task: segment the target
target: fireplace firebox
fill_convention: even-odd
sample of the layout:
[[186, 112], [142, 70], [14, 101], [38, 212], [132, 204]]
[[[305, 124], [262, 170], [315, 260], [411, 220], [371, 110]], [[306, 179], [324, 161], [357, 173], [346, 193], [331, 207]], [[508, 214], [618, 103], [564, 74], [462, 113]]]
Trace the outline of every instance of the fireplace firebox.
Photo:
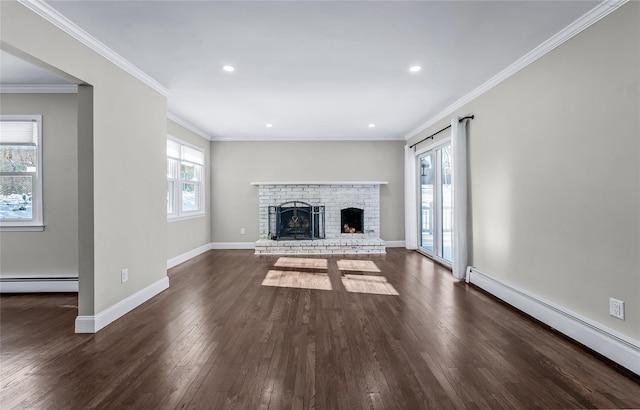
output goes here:
[[289, 201], [276, 206], [269, 206], [269, 238], [275, 240], [302, 240], [325, 239], [324, 206], [320, 205], [312, 205], [308, 203], [300, 201]]
[[364, 233], [364, 210], [359, 208], [354, 208], [352, 207], [350, 208], [343, 209], [340, 211], [341, 215], [341, 233]]

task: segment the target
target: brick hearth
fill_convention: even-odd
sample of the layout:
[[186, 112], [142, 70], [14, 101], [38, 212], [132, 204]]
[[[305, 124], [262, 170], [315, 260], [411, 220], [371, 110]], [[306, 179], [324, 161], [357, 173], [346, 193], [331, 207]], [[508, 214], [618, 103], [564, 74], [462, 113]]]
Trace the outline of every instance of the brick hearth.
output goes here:
[[340, 238], [334, 239], [306, 240], [292, 240], [278, 241], [266, 239], [260, 239], [255, 243], [255, 254], [382, 254], [386, 252], [385, 247], [385, 242], [378, 238], [362, 238], [356, 239]]

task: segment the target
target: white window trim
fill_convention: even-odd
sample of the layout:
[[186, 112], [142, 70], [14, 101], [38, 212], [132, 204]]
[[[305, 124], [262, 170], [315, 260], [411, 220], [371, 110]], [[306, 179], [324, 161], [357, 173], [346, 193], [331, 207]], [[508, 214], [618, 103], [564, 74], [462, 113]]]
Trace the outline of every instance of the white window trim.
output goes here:
[[37, 148], [37, 158], [38, 164], [33, 182], [32, 201], [32, 219], [28, 221], [8, 220], [10, 221], [0, 221], [0, 231], [44, 231], [43, 208], [43, 188], [42, 184], [43, 176], [43, 170], [42, 121], [42, 115], [0, 115], [0, 121], [34, 121], [38, 123]]
[[[182, 182], [179, 168], [177, 178], [173, 179], [174, 183], [174, 204], [174, 213], [167, 213], [167, 221], [172, 222], [204, 217], [206, 216], [205, 200], [206, 194], [206, 152], [203, 148], [170, 135], [168, 135], [167, 139], [187, 147], [194, 149], [203, 153], [204, 160], [202, 165], [202, 181], [198, 183], [200, 184], [199, 210], [195, 211], [189, 211], [183, 212], [180, 210], [182, 202], [182, 190], [181, 188]], [[180, 158], [170, 157], [166, 154], [166, 158], [170, 158], [178, 160], [180, 164], [183, 160]], [[187, 163], [193, 163], [189, 161], [184, 161]]]
[[[449, 134], [439, 139], [421, 147], [415, 151], [415, 156], [418, 157], [422, 154], [428, 151], [434, 150], [441, 147], [451, 143], [451, 135], [449, 132]], [[417, 163], [416, 166], [418, 166]]]
[[202, 218], [206, 216], [206, 212], [201, 213], [185, 215], [181, 216], [168, 216], [167, 221], [169, 223], [194, 219]]

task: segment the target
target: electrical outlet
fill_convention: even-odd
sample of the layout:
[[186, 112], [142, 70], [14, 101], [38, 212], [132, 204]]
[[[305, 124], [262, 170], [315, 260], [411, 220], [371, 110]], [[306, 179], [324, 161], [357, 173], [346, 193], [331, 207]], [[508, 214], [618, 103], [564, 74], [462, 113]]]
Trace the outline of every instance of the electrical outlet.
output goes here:
[[240, 230], [240, 234], [243, 235], [247, 234], [246, 233], [246, 229], [245, 228], [241, 228]]
[[128, 268], [125, 268], [121, 270], [121, 283], [124, 283], [128, 281], [128, 277], [129, 271], [128, 273]]
[[624, 320], [624, 303], [623, 301], [612, 298], [610, 298], [609, 303], [610, 311], [610, 315], [619, 319]]

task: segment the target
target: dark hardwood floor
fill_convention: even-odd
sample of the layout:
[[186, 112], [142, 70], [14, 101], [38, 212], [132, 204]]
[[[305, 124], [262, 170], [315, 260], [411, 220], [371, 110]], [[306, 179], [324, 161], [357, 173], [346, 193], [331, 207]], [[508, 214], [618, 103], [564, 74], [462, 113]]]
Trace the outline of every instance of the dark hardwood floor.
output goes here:
[[[274, 269], [278, 256], [256, 256], [249, 250], [211, 251], [170, 270], [170, 288], [93, 336], [73, 334], [78, 299], [75, 295], [3, 295], [0, 299], [0, 408], [59, 409], [116, 408], [278, 409], [301, 408], [331, 409], [556, 408], [640, 408], [640, 384], [581, 348], [473, 287], [453, 280], [450, 272], [417, 253], [391, 248], [386, 256], [312, 256], [329, 260], [326, 268], [278, 267], [287, 275], [295, 271], [329, 276], [332, 290], [261, 286], [268, 271]], [[342, 274], [384, 276], [400, 296], [346, 292], [340, 278]], [[379, 273], [338, 271], [339, 259], [373, 260]]]

